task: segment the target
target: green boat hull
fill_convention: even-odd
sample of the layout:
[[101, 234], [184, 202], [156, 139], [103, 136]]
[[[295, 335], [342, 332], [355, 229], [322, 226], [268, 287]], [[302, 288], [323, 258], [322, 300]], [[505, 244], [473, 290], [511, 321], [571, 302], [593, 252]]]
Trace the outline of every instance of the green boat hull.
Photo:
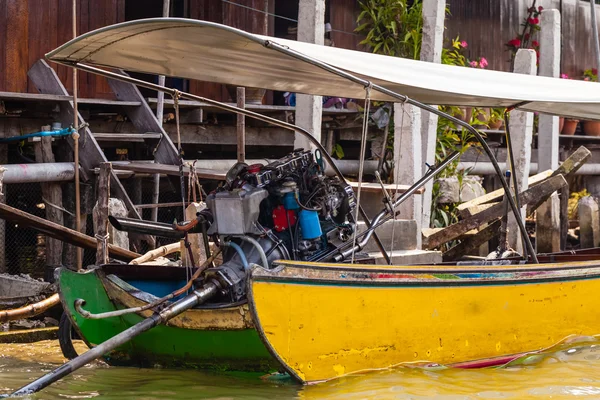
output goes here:
[[[160, 325], [136, 337], [126, 344], [105, 356], [106, 361], [111, 364], [120, 365], [183, 367], [237, 371], [268, 372], [276, 370], [278, 365], [262, 343], [256, 329], [190, 329], [165, 325]], [[84, 319], [74, 308], [75, 299], [86, 299], [85, 309], [93, 313], [113, 311], [120, 308], [110, 298], [103, 284], [101, 270], [75, 272], [61, 267], [56, 274], [60, 289], [61, 300], [65, 311], [74, 327], [89, 347], [99, 344], [141, 321], [143, 317], [136, 314], [100, 319]]]

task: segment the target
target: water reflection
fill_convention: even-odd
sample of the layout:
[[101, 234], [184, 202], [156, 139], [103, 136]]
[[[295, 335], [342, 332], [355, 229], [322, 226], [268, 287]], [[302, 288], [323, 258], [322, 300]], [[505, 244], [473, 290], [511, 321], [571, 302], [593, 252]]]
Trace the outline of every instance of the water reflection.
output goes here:
[[[262, 399], [266, 398], [287, 399], [363, 399], [368, 398], [389, 399], [523, 399], [600, 398], [600, 342], [595, 338], [586, 337], [571, 339], [543, 353], [523, 357], [502, 368], [471, 370], [444, 368], [399, 367], [391, 370], [359, 374], [317, 385], [303, 387], [287, 380], [261, 379], [260, 375], [223, 373], [188, 370], [147, 369], [109, 367], [99, 361], [82, 369], [75, 374], [32, 397], [37, 399], [62, 398], [74, 399], [89, 398], [123, 399], [130, 398], [157, 399]], [[47, 372], [63, 361], [57, 341], [47, 341], [34, 344], [18, 345], [0, 345], [0, 393], [6, 393]]]

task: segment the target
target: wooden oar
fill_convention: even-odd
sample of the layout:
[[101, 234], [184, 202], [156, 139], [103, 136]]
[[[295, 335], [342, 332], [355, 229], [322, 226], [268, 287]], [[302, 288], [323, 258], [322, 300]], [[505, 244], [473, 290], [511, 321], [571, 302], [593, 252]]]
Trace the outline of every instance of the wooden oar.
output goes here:
[[201, 289], [195, 290], [190, 294], [184, 298], [176, 302], [170, 306], [120, 333], [110, 339], [77, 357], [31, 383], [26, 385], [9, 395], [0, 397], [9, 397], [27, 395], [37, 392], [94, 360], [122, 345], [137, 336], [151, 329], [156, 326], [173, 318], [185, 311], [199, 304], [203, 303], [219, 292], [219, 284], [215, 281], [208, 281]]

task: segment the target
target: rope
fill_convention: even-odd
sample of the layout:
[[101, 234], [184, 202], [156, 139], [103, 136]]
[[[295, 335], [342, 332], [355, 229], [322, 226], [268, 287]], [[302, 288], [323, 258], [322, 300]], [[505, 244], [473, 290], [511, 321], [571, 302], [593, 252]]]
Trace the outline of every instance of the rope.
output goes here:
[[[394, 246], [395, 233], [396, 221], [396, 214], [395, 210], [392, 205], [393, 216], [393, 221], [391, 237], [390, 252], [390, 256], [389, 265], [392, 265]], [[399, 182], [398, 178], [399, 174], [400, 162], [397, 162], [395, 166], [394, 176], [395, 186], [395, 190], [392, 198], [394, 198], [398, 192]], [[407, 105], [405, 100], [402, 104], [402, 112], [400, 120], [400, 130], [402, 130], [404, 126], [404, 116], [406, 112], [405, 106]]]
[[[357, 201], [354, 219], [358, 225], [358, 215], [360, 207], [362, 183], [366, 150], [366, 145], [368, 129], [368, 123], [370, 108], [370, 94], [372, 87], [372, 83], [370, 82], [365, 88], [365, 106], [363, 116], [363, 120], [360, 155], [358, 184], [357, 189]], [[354, 229], [351, 263], [354, 263], [355, 259], [356, 242], [358, 229]]]
[[[49, 206], [54, 208], [67, 214], [74, 218], [75, 214], [69, 211], [64, 208], [54, 204], [49, 201], [43, 197], [42, 196], [42, 201]], [[1, 188], [1, 183], [0, 186]]]

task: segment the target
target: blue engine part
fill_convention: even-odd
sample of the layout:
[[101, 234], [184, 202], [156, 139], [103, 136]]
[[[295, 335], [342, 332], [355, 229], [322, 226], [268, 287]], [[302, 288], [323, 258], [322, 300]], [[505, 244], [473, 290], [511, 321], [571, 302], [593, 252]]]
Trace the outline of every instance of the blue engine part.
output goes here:
[[310, 240], [318, 238], [322, 236], [322, 231], [318, 215], [318, 212], [314, 211], [301, 210], [299, 213], [299, 221], [303, 240]]
[[300, 208], [297, 201], [295, 197], [295, 193], [293, 192], [289, 192], [284, 194], [283, 199], [283, 205], [286, 210], [296, 210]]

